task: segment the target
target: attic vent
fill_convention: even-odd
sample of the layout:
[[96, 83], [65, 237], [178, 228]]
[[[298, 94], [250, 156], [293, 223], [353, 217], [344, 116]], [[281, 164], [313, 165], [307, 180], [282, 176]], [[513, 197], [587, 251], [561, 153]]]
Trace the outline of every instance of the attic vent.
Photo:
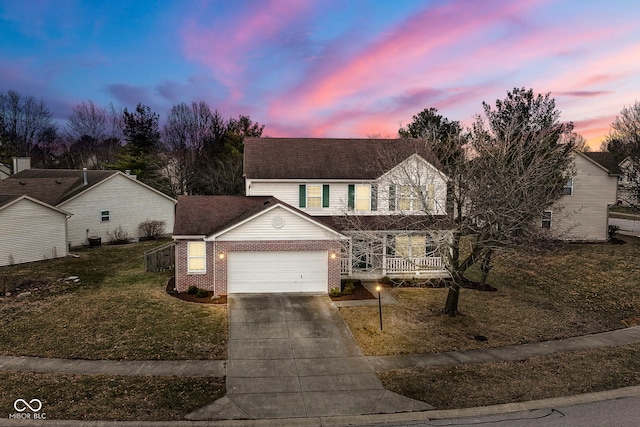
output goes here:
[[19, 184], [22, 185], [26, 185], [26, 183], [22, 181], [19, 181]]
[[61, 184], [62, 182], [59, 180], [55, 180], [56, 185], [57, 184]]
[[271, 203], [271, 201], [267, 200], [269, 201], [265, 201], [263, 204], [263, 205], [267, 205]]

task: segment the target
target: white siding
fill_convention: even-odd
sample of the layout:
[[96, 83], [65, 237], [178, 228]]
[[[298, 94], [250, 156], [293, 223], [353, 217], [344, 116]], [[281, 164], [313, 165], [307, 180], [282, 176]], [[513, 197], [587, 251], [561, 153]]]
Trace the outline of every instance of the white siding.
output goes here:
[[[434, 189], [434, 212], [429, 212], [438, 215], [446, 215], [446, 195], [447, 189], [446, 180], [443, 174], [430, 164], [420, 158], [411, 157], [376, 181], [346, 181], [292, 180], [287, 182], [259, 181], [248, 180], [247, 189], [247, 195], [254, 196], [272, 196], [311, 215], [321, 216], [325, 215], [343, 215], [347, 209], [348, 195], [348, 185], [353, 184], [376, 184], [378, 188], [377, 207], [375, 211], [358, 213], [373, 214], [389, 214], [389, 186], [392, 182], [397, 185], [420, 186], [426, 194], [428, 185], [432, 184]], [[329, 197], [330, 201], [328, 208], [299, 208], [299, 188], [301, 184], [330, 185]], [[424, 211], [418, 211], [417, 214], [424, 214]]]
[[[166, 221], [166, 233], [172, 233], [175, 217], [175, 203], [170, 199], [162, 196], [123, 174], [118, 174], [96, 185], [77, 197], [57, 206], [73, 214], [68, 222], [69, 232], [69, 239], [73, 247], [87, 243], [87, 237], [96, 236], [101, 237], [103, 242], [108, 241], [107, 233], [120, 226], [133, 238], [139, 237], [138, 232], [138, 225], [147, 219]], [[107, 222], [101, 222], [100, 212], [108, 209], [111, 219]]]
[[573, 195], [564, 196], [553, 210], [552, 225], [552, 230], [565, 240], [604, 241], [608, 239], [608, 206], [617, 203], [617, 177], [609, 176], [607, 172], [579, 154], [575, 154], [575, 170], [576, 174], [573, 178]]
[[336, 238], [334, 234], [309, 220], [280, 207], [275, 208], [260, 215], [217, 237], [216, 240], [225, 241], [243, 241], [292, 240], [332, 240]]
[[5, 208], [0, 211], [0, 266], [12, 264], [16, 264], [67, 256], [66, 232], [66, 215], [62, 213], [32, 201], [23, 199]]

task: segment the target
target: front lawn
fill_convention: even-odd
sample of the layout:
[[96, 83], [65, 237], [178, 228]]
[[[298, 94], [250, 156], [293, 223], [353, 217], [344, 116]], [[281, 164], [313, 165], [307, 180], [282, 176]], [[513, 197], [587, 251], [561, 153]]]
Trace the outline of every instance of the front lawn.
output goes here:
[[[202, 305], [184, 302], [165, 294], [165, 285], [170, 273], [148, 273], [144, 271], [143, 252], [165, 242], [143, 242], [128, 245], [85, 248], [74, 251], [79, 257], [0, 267], [0, 296], [6, 288], [11, 292], [11, 297], [0, 297], [0, 317], [3, 326], [0, 330], [0, 354], [64, 358], [103, 359], [226, 359], [227, 313], [225, 305]], [[21, 291], [12, 289], [19, 283], [32, 293], [17, 297]], [[79, 282], [58, 280], [77, 275]]]
[[441, 314], [448, 289], [399, 288], [392, 291], [400, 304], [383, 307], [383, 331], [380, 331], [377, 307], [356, 307], [340, 308], [341, 312], [358, 343], [367, 355], [383, 355], [438, 352], [499, 346], [564, 338], [616, 329], [640, 322], [640, 264], [640, 238], [624, 237], [627, 243], [623, 245], [595, 244], [567, 244], [545, 254], [521, 253], [517, 256], [497, 260], [488, 280], [489, 284], [498, 288], [498, 292], [462, 291], [459, 304], [460, 316], [451, 318]]
[[[162, 420], [183, 420], [185, 415], [214, 401], [224, 395], [224, 378], [151, 377], [147, 376], [137, 377], [101, 375], [76, 375], [45, 373], [0, 372], [0, 407], [11, 413], [16, 413], [13, 405], [17, 398], [23, 398], [28, 402], [34, 399], [39, 399], [43, 405], [39, 415], [45, 414], [46, 420], [61, 419], [88, 420], [124, 420], [139, 421]], [[7, 417], [7, 411], [2, 416]]]
[[385, 388], [403, 395], [430, 403], [438, 409], [450, 409], [518, 402], [602, 391], [640, 384], [640, 359], [638, 355], [640, 344], [552, 355], [532, 358], [525, 361], [490, 363], [392, 371], [379, 374]]

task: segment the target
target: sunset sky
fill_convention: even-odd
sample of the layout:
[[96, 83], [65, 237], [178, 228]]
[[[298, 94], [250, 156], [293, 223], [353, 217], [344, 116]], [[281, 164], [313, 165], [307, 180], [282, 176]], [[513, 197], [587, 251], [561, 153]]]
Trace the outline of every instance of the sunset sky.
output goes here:
[[12, 90], [44, 99], [62, 125], [74, 105], [90, 99], [97, 104], [133, 108], [139, 101], [164, 117], [171, 106], [182, 102], [205, 101], [225, 117], [245, 114], [266, 126], [264, 135], [275, 137], [366, 137], [372, 135], [395, 137], [398, 129], [424, 108], [435, 107], [447, 118], [470, 124], [474, 115], [482, 112], [482, 100], [492, 104], [515, 87], [533, 88], [538, 93], [552, 92], [563, 121], [574, 121], [577, 130], [596, 150], [621, 108], [640, 99], [640, 3], [636, 0], [481, 0], [422, 1], [404, 0], [322, 0], [148, 1], [0, 0], [0, 91]]

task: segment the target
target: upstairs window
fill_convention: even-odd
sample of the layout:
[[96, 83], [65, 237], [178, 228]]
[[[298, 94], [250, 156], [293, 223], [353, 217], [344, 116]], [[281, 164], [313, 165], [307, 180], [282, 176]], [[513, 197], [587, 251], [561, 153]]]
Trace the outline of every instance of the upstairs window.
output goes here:
[[355, 185], [355, 211], [371, 211], [371, 185]]
[[563, 194], [565, 195], [569, 195], [569, 196], [573, 195], [573, 178], [569, 178], [563, 189]]
[[[389, 189], [389, 210], [393, 211], [397, 210], [402, 211], [420, 211], [433, 212], [435, 204], [434, 202], [435, 184], [428, 184], [425, 193], [423, 188], [416, 188], [409, 186], [401, 186], [391, 185]], [[423, 204], [426, 200], [426, 206]]]
[[109, 222], [110, 220], [110, 211], [108, 210], [101, 210], [100, 213], [100, 218], [101, 222]]
[[543, 212], [542, 219], [542, 228], [549, 229], [551, 228], [552, 212], [551, 210], [546, 210]]
[[319, 185], [321, 184], [307, 185], [301, 184], [299, 187], [299, 207], [304, 208], [306, 207], [311, 208], [324, 208], [329, 207], [329, 185]]

